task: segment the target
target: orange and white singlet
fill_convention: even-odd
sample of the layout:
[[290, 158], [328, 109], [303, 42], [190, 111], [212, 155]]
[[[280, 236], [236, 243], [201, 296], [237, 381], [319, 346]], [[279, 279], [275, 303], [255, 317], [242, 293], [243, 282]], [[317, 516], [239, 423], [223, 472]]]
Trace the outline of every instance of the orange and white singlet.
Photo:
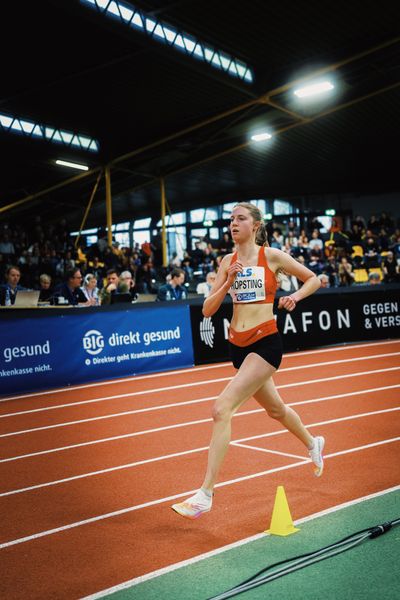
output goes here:
[[[258, 257], [257, 266], [252, 266], [244, 267], [242, 272], [237, 274], [235, 279], [229, 291], [232, 298], [233, 303], [237, 304], [252, 303], [273, 303], [276, 293], [277, 287], [277, 283], [275, 275], [269, 267], [266, 259], [264, 247], [260, 247]], [[231, 264], [237, 261], [237, 251], [232, 255]]]

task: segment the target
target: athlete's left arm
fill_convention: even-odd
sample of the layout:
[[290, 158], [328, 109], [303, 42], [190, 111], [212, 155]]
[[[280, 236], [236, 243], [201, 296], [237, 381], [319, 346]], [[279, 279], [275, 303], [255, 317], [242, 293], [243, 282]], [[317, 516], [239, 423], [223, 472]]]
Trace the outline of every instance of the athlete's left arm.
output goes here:
[[320, 287], [321, 283], [317, 276], [309, 269], [297, 261], [288, 254], [280, 250], [272, 248], [267, 249], [270, 268], [276, 272], [280, 269], [298, 278], [303, 284], [300, 289], [288, 296], [280, 297], [278, 307], [288, 310], [293, 310], [298, 302], [315, 292]]

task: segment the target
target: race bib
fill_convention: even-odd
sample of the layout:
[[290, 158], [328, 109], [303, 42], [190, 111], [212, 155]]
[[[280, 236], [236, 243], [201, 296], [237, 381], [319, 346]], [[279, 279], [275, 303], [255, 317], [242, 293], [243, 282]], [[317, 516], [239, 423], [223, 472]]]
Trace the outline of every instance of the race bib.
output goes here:
[[230, 294], [234, 303], [247, 303], [265, 300], [266, 296], [265, 291], [265, 269], [261, 266], [252, 266], [250, 267], [245, 267], [241, 273], [238, 273], [230, 289]]

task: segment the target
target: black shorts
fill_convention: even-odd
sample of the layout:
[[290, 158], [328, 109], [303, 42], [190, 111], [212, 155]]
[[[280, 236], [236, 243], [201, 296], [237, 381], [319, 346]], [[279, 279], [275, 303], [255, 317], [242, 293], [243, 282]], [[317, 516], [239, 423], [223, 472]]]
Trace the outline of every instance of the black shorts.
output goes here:
[[275, 333], [264, 337], [252, 344], [244, 347], [237, 346], [229, 342], [229, 350], [231, 359], [235, 368], [239, 369], [244, 360], [249, 353], [255, 353], [257, 354], [276, 369], [278, 369], [282, 359], [283, 347], [281, 338], [279, 333]]

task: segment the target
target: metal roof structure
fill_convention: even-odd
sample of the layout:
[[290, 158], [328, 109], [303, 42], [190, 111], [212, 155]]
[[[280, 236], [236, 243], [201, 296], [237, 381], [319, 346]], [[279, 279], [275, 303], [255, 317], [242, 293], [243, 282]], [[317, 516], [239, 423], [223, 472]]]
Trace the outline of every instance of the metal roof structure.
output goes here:
[[[397, 142], [400, 131], [400, 5], [392, 2], [327, 0], [272, 1], [200, 0], [175, 1], [45, 0], [4, 3], [3, 20], [12, 34], [13, 45], [3, 48], [2, 87], [0, 110], [0, 148], [3, 168], [0, 189], [0, 218], [27, 220], [38, 214], [47, 221], [66, 217], [71, 226], [78, 227], [90, 199], [87, 227], [105, 223], [104, 167], [110, 168], [114, 222], [160, 214], [160, 178], [164, 179], [167, 199], [172, 211], [252, 198], [304, 196], [309, 194], [399, 191]], [[335, 83], [334, 93], [306, 104], [292, 94], [298, 84], [311, 81], [328, 75]], [[56, 158], [87, 164], [90, 170], [82, 173], [55, 165]], [[99, 144], [98, 153], [71, 141], [70, 135], [80, 135]], [[272, 139], [260, 145], [250, 141], [250, 135], [263, 129], [271, 131]], [[133, 26], [126, 15], [135, 15], [148, 27]], [[162, 35], [172, 31], [179, 48]], [[241, 77], [248, 66], [253, 81]], [[33, 136], [33, 123], [44, 125]], [[232, 60], [243, 66], [235, 70]]]

